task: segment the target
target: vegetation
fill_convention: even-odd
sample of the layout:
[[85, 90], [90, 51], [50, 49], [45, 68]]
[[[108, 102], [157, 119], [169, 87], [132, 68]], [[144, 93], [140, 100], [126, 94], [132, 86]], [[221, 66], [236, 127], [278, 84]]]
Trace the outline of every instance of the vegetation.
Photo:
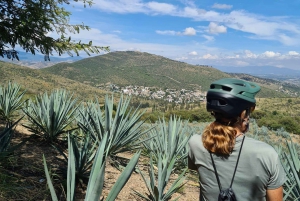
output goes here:
[[[1, 34], [0, 51], [0, 56], [4, 57], [5, 56], [9, 59], [15, 59], [19, 60], [18, 53], [14, 49], [17, 44], [19, 46], [27, 52], [34, 54], [38, 51], [45, 55], [45, 60], [50, 60], [49, 55], [56, 51], [60, 55], [64, 53], [67, 53], [72, 56], [72, 52], [78, 55], [80, 50], [84, 50], [87, 54], [92, 53], [98, 53], [102, 50], [108, 50], [107, 47], [92, 46], [92, 42], [84, 43], [74, 41], [69, 37], [65, 37], [68, 31], [72, 33], [78, 33], [82, 30], [88, 30], [89, 27], [82, 25], [73, 25], [69, 24], [69, 18], [72, 14], [65, 10], [67, 4], [71, 3], [67, 0], [43, 0], [37, 1], [15, 0], [4, 0], [0, 2], [0, 30]], [[61, 37], [57, 38], [53, 38], [47, 35], [50, 32], [55, 32]], [[84, 6], [87, 4], [91, 5], [93, 1], [85, 0], [81, 0], [84, 2]]]
[[[85, 199], [87, 201], [99, 201], [102, 194], [102, 190], [104, 185], [105, 165], [106, 160], [108, 156], [110, 145], [107, 141], [109, 140], [106, 133], [101, 141], [96, 153], [91, 172], [88, 182]], [[68, 148], [68, 171], [66, 197], [66, 201], [75, 201], [76, 175], [76, 155], [73, 150], [72, 144], [69, 137]], [[133, 171], [138, 161], [141, 152], [137, 152], [132, 158], [127, 166], [113, 187], [105, 200], [106, 201], [114, 201], [124, 185], [125, 185]], [[58, 198], [51, 180], [45, 158], [43, 158], [45, 171], [49, 188], [51, 193], [52, 201], [58, 201]], [[104, 201], [104, 198], [100, 199]]]
[[[24, 92], [26, 88], [26, 93], [24, 94], [24, 98], [34, 98], [36, 94], [38, 94], [41, 92], [50, 92], [58, 88], [63, 88], [75, 94], [73, 96], [86, 101], [95, 97], [96, 96], [103, 99], [107, 91], [101, 90], [97, 88], [78, 82], [62, 77], [43, 72], [37, 70], [8, 63], [0, 61], [0, 74], [1, 78], [0, 83], [2, 85], [7, 85], [8, 82], [17, 82], [21, 86], [20, 90]], [[117, 94], [114, 96], [117, 97]]]
[[60, 136], [68, 131], [68, 126], [72, 123], [75, 118], [75, 112], [77, 108], [76, 102], [69, 93], [64, 90], [56, 90], [49, 95], [46, 93], [37, 96], [35, 102], [30, 100], [27, 107], [23, 109], [24, 113], [27, 115], [28, 119], [31, 124], [26, 126], [29, 130], [35, 134], [43, 137], [47, 141], [52, 143], [58, 140]]
[[171, 88], [194, 88], [189, 84], [200, 85], [206, 90], [211, 81], [223, 77], [229, 77], [229, 75], [213, 68], [190, 65], [185, 63], [172, 60], [159, 56], [146, 53], [126, 51], [127, 52], [115, 52], [91, 58], [84, 59], [73, 63], [62, 63], [54, 65], [54, 66], [42, 69], [41, 71], [50, 73], [61, 76], [81, 82], [86, 82], [93, 86], [96, 86], [100, 84], [109, 82], [120, 85], [135, 85], [152, 87]]
[[[114, 52], [90, 58], [85, 59], [72, 63], [60, 63], [53, 66], [41, 69], [41, 71], [68, 78], [82, 83], [86, 83], [92, 86], [99, 86], [106, 83], [111, 83], [116, 84], [119, 86], [131, 85], [151, 87], [156, 87], [164, 89], [192, 89], [196, 88], [205, 91], [209, 88], [211, 82], [218, 79], [233, 76], [213, 68], [205, 66], [193, 65], [168, 59], [164, 57], [142, 52], [125, 51], [127, 52]], [[279, 83], [256, 78], [262, 86], [262, 90], [259, 94], [260, 97], [287, 97], [290, 95], [275, 91], [277, 89], [282, 85]]]
[[[197, 124], [185, 122], [175, 117], [171, 112], [168, 121], [163, 116], [160, 121], [148, 125], [142, 118], [143, 112], [138, 108], [130, 108], [130, 98], [121, 97], [115, 106], [113, 97], [107, 96], [102, 105], [99, 99], [78, 105], [76, 101], [70, 93], [64, 90], [55, 90], [50, 95], [46, 93], [36, 96], [34, 100], [29, 100], [27, 105], [21, 105], [26, 115], [24, 121], [31, 122], [31, 137], [34, 133], [44, 137], [40, 138], [30, 138], [31, 142], [35, 144], [42, 143], [42, 147], [47, 147], [52, 151], [44, 153], [43, 163], [49, 189], [49, 193], [43, 193], [38, 197], [27, 199], [50, 200], [65, 199], [69, 201], [74, 200], [84, 195], [86, 200], [115, 200], [134, 170], [139, 171], [145, 183], [148, 192], [133, 191], [141, 200], [160, 201], [180, 198], [177, 193], [184, 187], [187, 175], [193, 175], [193, 172], [186, 172], [187, 143], [191, 135], [202, 132], [206, 123]], [[279, 154], [288, 178], [284, 186], [284, 195], [286, 201], [299, 199], [299, 176], [300, 172], [299, 157], [299, 138], [294, 137], [293, 141], [298, 138], [298, 143], [292, 143], [291, 135], [282, 128], [275, 130], [270, 129], [266, 126], [257, 126], [256, 121], [252, 119], [249, 135], [270, 144], [275, 147]], [[15, 189], [28, 190], [25, 186], [13, 186], [17, 184], [14, 180], [9, 181], [7, 175], [17, 171], [17, 164], [8, 165], [17, 158], [15, 148], [10, 154], [0, 158], [0, 168], [5, 182], [0, 184], [0, 188], [8, 183], [13, 187], [0, 192], [6, 196]], [[107, 194], [103, 192], [106, 168], [109, 163], [115, 164], [122, 172], [116, 183]], [[66, 142], [67, 146], [61, 142], [59, 152], [65, 160], [63, 163], [52, 162], [50, 168], [47, 166], [46, 159], [53, 157], [54, 153], [58, 155], [57, 150], [50, 145], [59, 137], [62, 142]], [[4, 151], [11, 150], [12, 127], [5, 127], [0, 135], [1, 146], [6, 147]], [[288, 109], [271, 112], [275, 116], [284, 111], [292, 115], [296, 114], [293, 108], [298, 103], [298, 99], [278, 99], [280, 104], [284, 104]], [[257, 121], [261, 120], [267, 107], [274, 108], [274, 101], [269, 107], [266, 103], [271, 99], [258, 100], [257, 110], [252, 117], [260, 117]], [[146, 165], [148, 172], [147, 177], [143, 170], [137, 166], [142, 150], [143, 156], [148, 159]], [[122, 154], [136, 152], [131, 160], [120, 156]], [[42, 157], [37, 161], [35, 169], [42, 168]], [[7, 87], [7, 91], [11, 91], [16, 85], [10, 84], [1, 88]], [[204, 112], [204, 107], [200, 107], [198, 113]], [[22, 95], [23, 91], [19, 91], [15, 96]], [[16, 200], [16, 195], [9, 195]], [[45, 183], [40, 188], [45, 189]], [[63, 172], [57, 170], [66, 169]], [[22, 179], [27, 181], [26, 176]], [[83, 189], [80, 193], [79, 189]]]

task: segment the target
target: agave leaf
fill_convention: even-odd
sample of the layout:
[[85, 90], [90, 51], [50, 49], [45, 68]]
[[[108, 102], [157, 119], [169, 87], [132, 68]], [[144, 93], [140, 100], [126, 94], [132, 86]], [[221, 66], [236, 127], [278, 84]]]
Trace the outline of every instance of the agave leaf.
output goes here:
[[115, 114], [113, 108], [113, 97], [106, 96], [105, 99], [104, 110], [104, 114], [101, 110], [97, 98], [95, 103], [90, 103], [86, 109], [86, 111], [82, 111], [80, 116], [81, 121], [79, 125], [83, 130], [91, 132], [91, 134], [94, 140], [102, 141], [103, 136], [107, 134], [108, 135], [107, 144], [109, 148], [108, 155], [113, 159], [118, 153], [122, 153], [126, 151], [140, 148], [141, 140], [141, 136], [145, 133], [142, 129], [143, 122], [139, 122], [140, 119], [143, 113], [137, 109], [133, 111], [133, 110], [128, 108], [130, 102], [130, 98], [125, 99], [121, 95]]
[[44, 154], [43, 156], [44, 170], [46, 175], [47, 183], [51, 194], [52, 200], [53, 201], [58, 201], [57, 194], [56, 196], [55, 190], [52, 183], [49, 173], [46, 161]]
[[154, 200], [150, 199], [146, 196], [133, 189], [132, 189], [136, 195], [137, 195], [147, 201], [152, 201]]
[[67, 180], [67, 199], [68, 201], [72, 201], [74, 200], [75, 182], [75, 174], [76, 170], [75, 159], [76, 155], [75, 157], [73, 146], [73, 143], [71, 142], [70, 135], [68, 135], [68, 157], [69, 155], [68, 162]]
[[125, 169], [119, 177], [115, 184], [110, 191], [107, 198], [106, 197], [106, 201], [114, 201], [117, 197], [120, 192], [128, 180], [132, 173], [135, 168], [135, 167], [138, 162], [139, 156], [140, 158], [141, 150], [134, 155], [128, 164]]
[[13, 123], [9, 122], [7, 123], [5, 128], [0, 134], [0, 160], [5, 157], [6, 157], [14, 151], [20, 147], [25, 143], [26, 143], [27, 139], [23, 140], [23, 141], [16, 145], [11, 147], [10, 145], [13, 134], [13, 130], [12, 130], [14, 126], [15, 126], [20, 122], [23, 117], [20, 118], [20, 119]]
[[166, 193], [165, 192], [164, 199], [167, 200], [182, 187], [184, 184], [185, 177], [184, 176], [187, 170], [187, 167], [178, 177]]
[[4, 121], [11, 122], [13, 121], [14, 114], [17, 110], [21, 109], [26, 101], [27, 100], [23, 100], [23, 97], [26, 91], [25, 90], [21, 92], [20, 91], [20, 85], [16, 83], [9, 82], [7, 86], [4, 87], [0, 87], [0, 116], [6, 120]]
[[[147, 137], [151, 139], [151, 140], [143, 142], [143, 145], [147, 148], [151, 150], [150, 161], [149, 175], [150, 181], [149, 189], [148, 190], [153, 199], [159, 201], [169, 200], [173, 194], [177, 192], [182, 186], [185, 178], [184, 175], [186, 171], [186, 167], [184, 170], [176, 170], [181, 172], [180, 176], [179, 176], [165, 195], [164, 192], [170, 180], [170, 177], [175, 168], [176, 164], [180, 163], [179, 159], [182, 160], [187, 156], [187, 144], [190, 137], [192, 133], [188, 131], [187, 123], [183, 124], [180, 118], [172, 117], [167, 125], [164, 119], [160, 120], [157, 124], [157, 126], [148, 133]], [[154, 164], [157, 165], [157, 178], [155, 178], [155, 171], [153, 168]]]
[[104, 135], [102, 140], [100, 143], [91, 172], [90, 178], [88, 183], [85, 200], [88, 201], [92, 201], [99, 200], [102, 193], [102, 190], [104, 182], [105, 164], [106, 159], [107, 155], [107, 151], [108, 147], [106, 146], [107, 144], [107, 135]]
[[[78, 106], [76, 106], [76, 99], [73, 99], [73, 95], [70, 94], [64, 90], [55, 90], [48, 96], [47, 92], [42, 95], [38, 95], [35, 102], [29, 100], [29, 107], [23, 109], [23, 111], [27, 116], [32, 125], [25, 126], [32, 131], [42, 136], [47, 141], [52, 142], [58, 138], [62, 134], [68, 132], [67, 127], [72, 123], [75, 118], [75, 112]], [[72, 128], [68, 130], [73, 130]]]

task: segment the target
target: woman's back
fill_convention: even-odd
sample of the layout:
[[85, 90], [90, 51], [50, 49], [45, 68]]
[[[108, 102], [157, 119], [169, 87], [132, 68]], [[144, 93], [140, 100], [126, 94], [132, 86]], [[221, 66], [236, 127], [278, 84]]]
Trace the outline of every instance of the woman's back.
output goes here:
[[[279, 188], [285, 182], [285, 176], [277, 153], [271, 146], [263, 142], [255, 140], [251, 138], [245, 137], [245, 139], [236, 173], [232, 187], [238, 200], [265, 201], [266, 199], [266, 190]], [[203, 145], [201, 135], [193, 135], [189, 142], [190, 148], [190, 152], [189, 156], [192, 161], [197, 167], [200, 179], [202, 197], [209, 201], [214, 201], [218, 199], [219, 190], [210, 155]], [[228, 157], [213, 155], [213, 157], [221, 184], [223, 189], [229, 188], [235, 167], [243, 136], [236, 137], [236, 142], [233, 151]]]

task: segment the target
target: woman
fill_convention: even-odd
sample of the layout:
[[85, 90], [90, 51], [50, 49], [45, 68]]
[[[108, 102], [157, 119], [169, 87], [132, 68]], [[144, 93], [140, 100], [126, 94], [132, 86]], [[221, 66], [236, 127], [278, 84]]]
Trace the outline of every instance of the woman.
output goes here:
[[254, 96], [261, 90], [257, 84], [238, 79], [233, 79], [227, 78], [213, 82], [210, 87], [207, 93], [207, 110], [215, 117], [215, 121], [206, 127], [202, 135], [193, 135], [189, 142], [190, 149], [189, 154], [189, 168], [198, 171], [200, 182], [200, 200], [214, 201], [218, 200], [220, 189], [225, 189], [229, 188], [232, 180], [232, 188], [238, 201], [282, 201], [283, 197], [283, 190], [282, 186], [285, 181], [285, 174], [276, 151], [268, 144], [244, 136], [249, 126], [249, 119], [250, 113], [254, 110], [256, 101]]

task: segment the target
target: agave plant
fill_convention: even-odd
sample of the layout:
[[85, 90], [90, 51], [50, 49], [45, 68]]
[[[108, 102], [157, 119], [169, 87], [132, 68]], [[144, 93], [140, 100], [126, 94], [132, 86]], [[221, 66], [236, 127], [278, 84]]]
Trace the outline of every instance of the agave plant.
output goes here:
[[167, 126], [167, 124], [164, 119], [158, 121], [156, 126], [152, 129], [145, 135], [147, 139], [152, 139], [143, 142], [144, 147], [151, 152], [153, 157], [154, 161], [158, 160], [159, 156], [166, 155], [170, 159], [175, 156], [177, 157], [176, 164], [176, 168], [181, 169], [181, 163], [185, 167], [187, 166], [188, 144], [188, 140], [189, 140], [194, 130], [190, 129], [187, 121], [183, 122], [178, 118], [171, 116]]
[[[149, 179], [148, 181], [141, 171], [140, 173], [147, 187], [149, 194], [145, 195], [139, 192], [134, 190], [135, 194], [141, 198], [148, 201], [165, 201], [170, 200], [174, 193], [178, 192], [180, 188], [184, 185], [185, 175], [187, 168], [181, 169], [180, 174], [167, 191], [166, 189], [167, 185], [178, 161], [181, 161], [187, 158], [187, 151], [186, 149], [188, 141], [192, 133], [187, 132], [188, 130], [187, 124], [183, 125], [180, 119], [172, 118], [172, 116], [167, 126], [164, 120], [159, 122], [158, 129], [156, 129], [150, 133], [151, 140], [144, 142], [145, 147], [151, 150], [150, 159], [150, 166], [148, 171], [149, 175]], [[173, 200], [177, 200], [181, 197], [178, 197]], [[155, 170], [155, 166], [157, 167], [157, 171]]]
[[291, 142], [286, 141], [287, 147], [287, 151], [282, 151], [282, 147], [277, 147], [277, 151], [278, 151], [280, 155], [282, 160], [281, 160], [283, 168], [284, 168], [287, 178], [286, 182], [284, 184], [284, 200], [289, 201], [299, 200], [300, 198], [300, 159], [294, 144]]
[[31, 125], [24, 126], [28, 128], [37, 135], [41, 135], [46, 141], [51, 142], [55, 141], [60, 135], [67, 132], [73, 129], [67, 127], [72, 123], [75, 118], [75, 112], [78, 106], [76, 106], [76, 99], [73, 99], [73, 96], [64, 90], [55, 90], [49, 95], [46, 93], [37, 96], [35, 102], [29, 101], [29, 106], [23, 109], [23, 110], [26, 115], [31, 123]]
[[79, 125], [82, 129], [86, 131], [91, 133], [91, 135], [95, 141], [102, 141], [104, 135], [108, 136], [107, 142], [110, 146], [108, 153], [109, 157], [113, 159], [120, 158], [117, 154], [138, 149], [140, 148], [141, 140], [141, 136], [149, 130], [142, 130], [143, 121], [139, 121], [143, 113], [144, 112], [140, 112], [138, 108], [134, 110], [128, 108], [130, 102], [130, 98], [125, 98], [121, 97], [115, 112], [114, 113], [113, 106], [113, 97], [105, 97], [104, 111], [101, 110], [100, 105], [97, 98], [95, 102], [91, 102], [87, 105], [86, 110], [82, 110], [79, 118], [78, 116]]
[[13, 128], [20, 122], [23, 117], [17, 121], [13, 123], [7, 123], [5, 128], [4, 130], [0, 132], [0, 163], [2, 159], [7, 156], [19, 147], [23, 145], [26, 142], [24, 141], [14, 146], [10, 147], [11, 140], [13, 135]]
[[[80, 184], [87, 183], [87, 182], [89, 178], [90, 172], [97, 150], [97, 148], [98, 144], [93, 141], [89, 133], [84, 134], [80, 128], [79, 130], [73, 131], [69, 136], [70, 145], [69, 146], [73, 151], [73, 156], [74, 154], [73, 160], [75, 161], [74, 166], [76, 174], [75, 175], [75, 185]], [[58, 151], [64, 156], [66, 163], [68, 163], [68, 158], [64, 153], [64, 152], [57, 147]], [[63, 172], [67, 172], [67, 169], [62, 168]]]
[[[105, 175], [105, 163], [108, 156], [109, 143], [108, 143], [108, 134], [104, 134], [102, 139], [97, 150], [97, 151], [90, 175], [86, 192], [85, 201], [99, 201], [102, 194], [103, 187]], [[132, 158], [110, 191], [105, 201], [114, 201], [128, 180], [132, 173], [138, 161], [140, 154], [139, 150]], [[76, 167], [75, 155], [73, 145], [69, 136], [68, 144], [69, 148], [68, 155], [69, 156], [68, 163], [68, 168], [67, 191], [66, 193], [67, 197], [67, 201], [75, 201], [75, 184], [76, 176], [75, 178], [76, 170], [75, 165]], [[46, 162], [45, 156], [43, 159], [45, 172], [52, 199], [54, 201], [58, 201], [58, 198], [55, 192], [50, 176]], [[104, 197], [102, 197], [100, 201], [104, 201]]]
[[20, 110], [22, 108], [25, 101], [23, 98], [25, 91], [20, 92], [20, 85], [19, 85], [16, 83], [9, 82], [7, 86], [5, 87], [0, 87], [0, 116], [7, 122], [12, 122], [16, 111]]

